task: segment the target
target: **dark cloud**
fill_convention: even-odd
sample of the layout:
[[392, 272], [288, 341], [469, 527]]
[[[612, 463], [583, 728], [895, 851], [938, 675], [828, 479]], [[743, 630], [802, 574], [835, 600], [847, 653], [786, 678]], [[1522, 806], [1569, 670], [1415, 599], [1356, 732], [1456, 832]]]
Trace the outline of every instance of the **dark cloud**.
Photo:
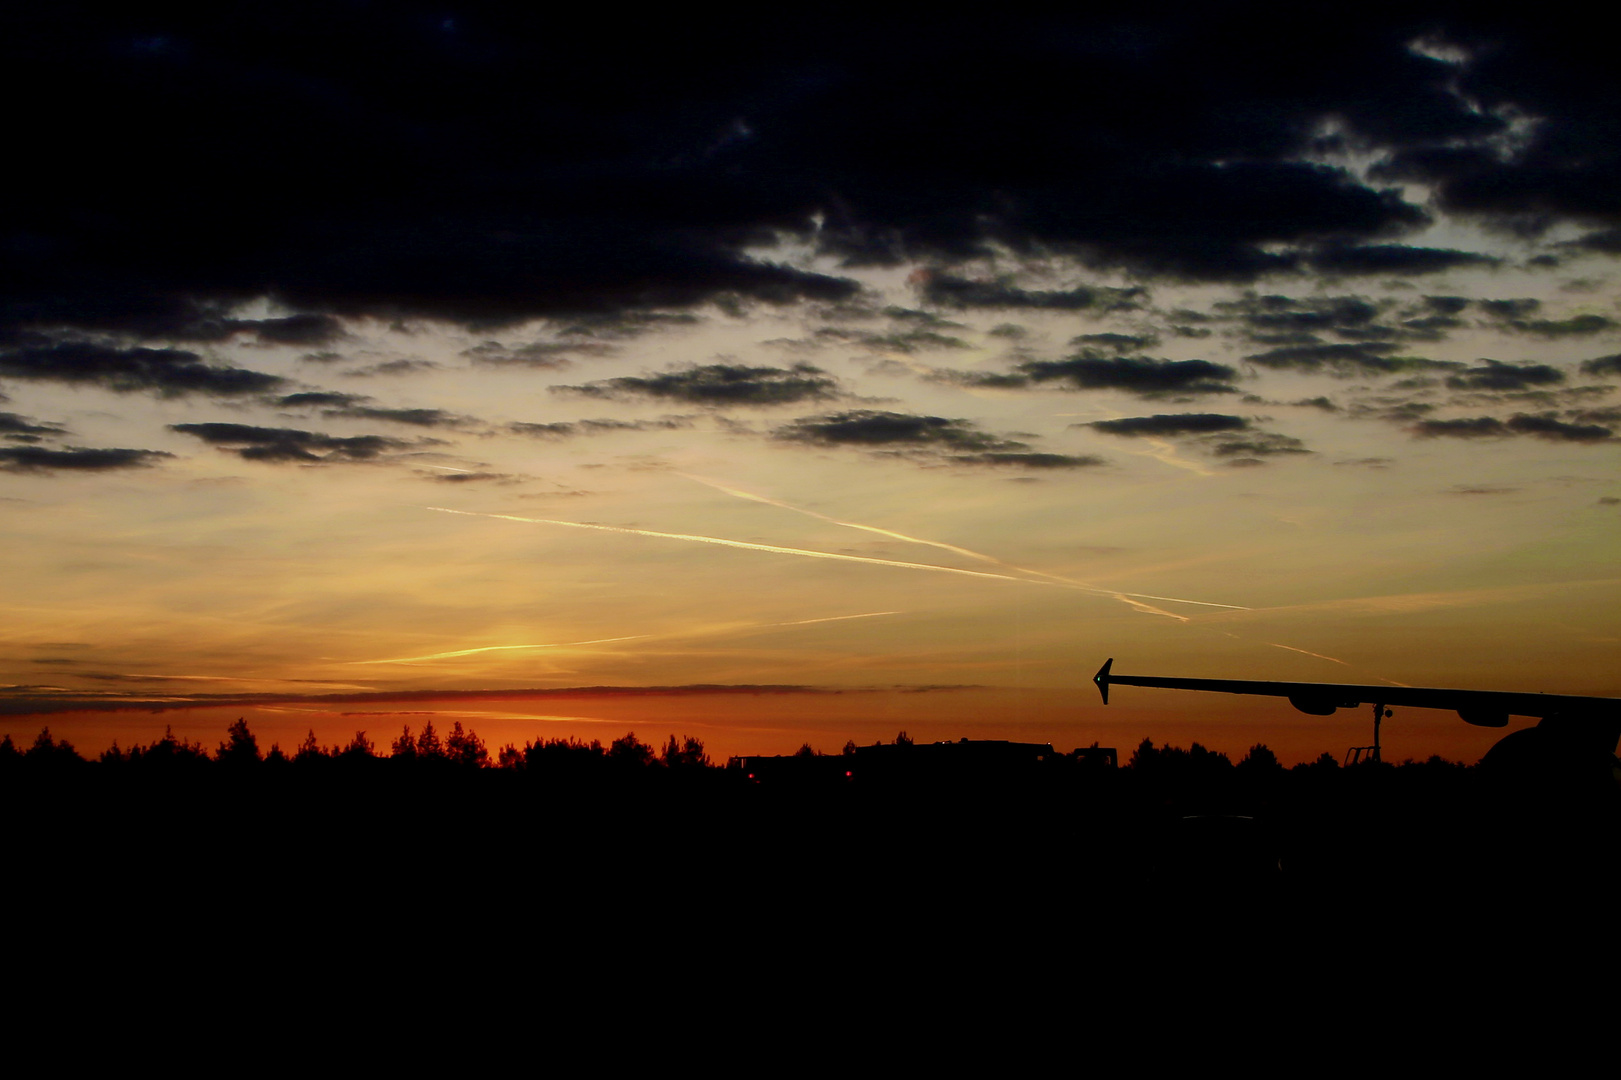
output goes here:
[[1507, 423], [1507, 427], [1515, 433], [1529, 435], [1552, 441], [1592, 442], [1608, 440], [1614, 435], [1610, 428], [1595, 424], [1573, 424], [1561, 421], [1551, 414], [1530, 415], [1526, 414], [1515, 414]]
[[1479, 302], [1479, 308], [1492, 318], [1507, 321], [1517, 321], [1526, 319], [1541, 309], [1542, 301], [1532, 298], [1508, 298], [1510, 299], [1487, 300]]
[[812, 401], [830, 401], [846, 396], [832, 377], [813, 365], [799, 363], [790, 368], [753, 367], [735, 364], [711, 364], [646, 376], [614, 378], [584, 385], [551, 387], [552, 392], [607, 399], [649, 398], [712, 406], [771, 406]]
[[461, 428], [476, 423], [476, 419], [433, 408], [383, 408], [363, 404], [372, 399], [368, 396], [336, 392], [311, 391], [286, 395], [276, 399], [275, 404], [287, 408], [319, 407], [324, 418], [344, 418], [378, 420], [421, 427]]
[[1615, 328], [1618, 324], [1607, 317], [1595, 314], [1579, 314], [1561, 319], [1533, 318], [1543, 307], [1541, 300], [1528, 298], [1482, 301], [1479, 306], [1499, 327], [1547, 338], [1577, 336], [1602, 332]]
[[624, 421], [609, 419], [598, 419], [567, 422], [533, 423], [522, 422], [509, 424], [506, 429], [511, 433], [530, 437], [559, 439], [583, 435], [592, 435], [628, 431], [677, 430], [691, 427], [691, 420], [685, 417], [666, 417], [656, 420]]
[[18, 446], [14, 447], [0, 447], [0, 470], [11, 472], [46, 473], [59, 471], [96, 472], [151, 466], [161, 459], [174, 457], [167, 452], [135, 449], [70, 447], [63, 449], [52, 449], [35, 446]]
[[1103, 332], [1078, 335], [1070, 340], [1069, 344], [1073, 347], [1113, 352], [1119, 354], [1134, 352], [1159, 344], [1159, 338], [1152, 334], [1127, 334], [1112, 332]]
[[1580, 366], [1581, 371], [1586, 374], [1599, 376], [1612, 375], [1621, 375], [1621, 353], [1597, 358], [1583, 362]]
[[276, 376], [239, 368], [206, 364], [195, 352], [171, 348], [115, 347], [76, 341], [0, 353], [0, 375], [30, 380], [96, 386], [122, 393], [149, 391], [168, 397], [198, 394], [220, 397], [238, 397], [265, 393], [283, 386], [286, 380]]
[[882, 411], [856, 410], [838, 414], [800, 418], [775, 430], [773, 434], [780, 439], [827, 446], [850, 445], [869, 447], [924, 447], [971, 451], [1012, 451], [1026, 449], [1024, 443], [994, 437], [978, 430], [968, 420]]
[[1557, 368], [1540, 364], [1512, 364], [1483, 358], [1478, 366], [1463, 370], [1447, 377], [1444, 383], [1452, 389], [1495, 391], [1516, 391], [1538, 386], [1560, 385], [1565, 381], [1565, 373]]
[[1410, 429], [1420, 437], [1495, 438], [1513, 435], [1527, 435], [1550, 441], [1569, 442], [1596, 442], [1609, 440], [1613, 434], [1612, 429], [1596, 424], [1573, 424], [1562, 421], [1552, 415], [1515, 414], [1506, 422], [1493, 417], [1466, 418], [1449, 420], [1422, 420]]
[[375, 460], [387, 452], [424, 444], [374, 435], [337, 437], [295, 429], [262, 427], [232, 423], [217, 422], [170, 425], [171, 430], [194, 436], [208, 443], [234, 452], [246, 460], [266, 462], [359, 462]]
[[1508, 324], [1515, 329], [1538, 336], [1548, 338], [1587, 335], [1615, 329], [1618, 324], [1613, 320], [1597, 314], [1582, 314], [1560, 319], [1513, 320]]
[[926, 328], [913, 328], [898, 332], [884, 333], [861, 331], [845, 327], [825, 327], [814, 332], [812, 340], [817, 343], [834, 341], [851, 344], [877, 351], [899, 352], [907, 354], [944, 349], [965, 349], [970, 347], [969, 343], [957, 337]]
[[934, 313], [918, 309], [906, 308], [892, 305], [884, 308], [882, 314], [890, 319], [904, 323], [914, 323], [938, 330], [957, 329], [966, 329], [964, 324], [944, 318]]
[[1250, 428], [1250, 421], [1238, 416], [1209, 413], [1191, 413], [1187, 414], [1157, 414], [1149, 416], [1092, 422], [1083, 426], [1111, 435], [1164, 437], [1244, 430]]
[[62, 425], [49, 422], [37, 422], [32, 418], [9, 412], [0, 412], [0, 436], [9, 440], [33, 442], [45, 438], [54, 438], [67, 434], [67, 429]]
[[1237, 320], [1246, 338], [1257, 343], [1284, 346], [1320, 345], [1324, 333], [1344, 340], [1361, 341], [1393, 338], [1402, 336], [1397, 328], [1379, 325], [1382, 306], [1362, 296], [1309, 297], [1299, 298], [1275, 294], [1249, 294], [1238, 300], [1218, 302], [1214, 307], [1220, 317]]
[[488, 483], [500, 486], [509, 486], [524, 482], [527, 478], [521, 476], [483, 471], [465, 471], [443, 472], [417, 470], [417, 474], [425, 479], [436, 482], [456, 484], [471, 483]]
[[[26, 7], [0, 17], [0, 78], [10, 100], [31, 103], [13, 119], [12, 142], [27, 158], [1, 221], [0, 321], [205, 342], [235, 333], [227, 313], [266, 296], [303, 321], [259, 330], [262, 340], [317, 339], [341, 317], [450, 319], [471, 326], [596, 319], [604, 336], [625, 313], [855, 298], [856, 285], [836, 275], [789, 268], [767, 254], [783, 240], [856, 265], [919, 261], [964, 305], [1080, 310], [1100, 302], [1082, 291], [972, 282], [970, 262], [998, 255], [1208, 281], [1241, 281], [1321, 267], [1427, 269], [1460, 256], [1401, 245], [1432, 216], [1389, 183], [1417, 181], [1442, 209], [1538, 235], [1575, 224], [1589, 250], [1608, 251], [1621, 217], [1621, 85], [1605, 35], [1572, 33], [1570, 20], [1533, 6], [1386, 5], [1327, 20], [1306, 6], [1154, 4], [1040, 13], [869, 13], [854, 34], [845, 20], [772, 9], [745, 20], [683, 7], [628, 20], [612, 7], [571, 9], [568, 30], [535, 6], [467, 0], [452, 17], [415, 5], [289, 3], [269, 8], [224, 5], [127, 10], [117, 5]], [[1325, 161], [1329, 121], [1340, 144], [1383, 162], [1372, 182]], [[234, 160], [247, 144], [256, 153], [229, 181], [175, 162]], [[1448, 44], [1447, 53], [1414, 46], [1419, 36]]]
[[1051, 453], [999, 451], [953, 455], [948, 459], [955, 464], [1012, 467], [1031, 469], [1068, 469], [1090, 467], [1106, 464], [1105, 458], [1088, 455], [1064, 455]]
[[1017, 370], [1036, 383], [1058, 382], [1075, 389], [1118, 389], [1146, 397], [1237, 392], [1232, 383], [1238, 373], [1232, 368], [1202, 360], [1170, 361], [1139, 357], [1104, 357], [1092, 355], [1075, 357], [1060, 361], [1030, 361], [1017, 365]]
[[1240, 438], [1214, 436], [1206, 440], [1206, 445], [1210, 453], [1217, 457], [1238, 458], [1262, 458], [1281, 455], [1312, 454], [1299, 439], [1279, 434], [1257, 432]]
[[937, 369], [925, 376], [927, 381], [974, 388], [1011, 389], [1020, 389], [1029, 387], [1032, 381], [1028, 376], [1020, 374]]
[[1264, 367], [1314, 372], [1325, 371], [1338, 376], [1385, 374], [1424, 368], [1458, 368], [1460, 364], [1398, 354], [1399, 346], [1387, 343], [1361, 342], [1284, 346], [1245, 356], [1246, 360]]
[[283, 396], [275, 400], [276, 405], [287, 408], [318, 407], [344, 407], [356, 404], [370, 399], [366, 396], [338, 392], [308, 391]]
[[936, 272], [925, 275], [921, 283], [921, 293], [926, 302], [957, 308], [1024, 309], [1067, 311], [1098, 310], [1131, 310], [1137, 308], [1145, 290], [1139, 288], [1083, 287], [1065, 290], [1030, 290], [1018, 287], [1005, 280], [990, 282], [969, 280], [944, 273]]
[[851, 446], [904, 454], [963, 465], [1049, 469], [1080, 468], [1103, 464], [1103, 459], [1091, 456], [1074, 456], [1033, 451], [1022, 441], [997, 437], [977, 429], [969, 420], [882, 411], [858, 410], [838, 414], [799, 418], [771, 433], [778, 439], [821, 446]]
[[437, 408], [401, 408], [395, 409], [353, 405], [323, 410], [322, 415], [327, 418], [349, 418], [378, 420], [420, 427], [461, 428], [477, 422], [474, 418], [451, 413]]
[[476, 363], [497, 366], [518, 366], [542, 369], [557, 369], [569, 366], [576, 357], [611, 355], [615, 350], [615, 346], [594, 342], [541, 342], [512, 346], [507, 346], [495, 341], [487, 341], [465, 350], [460, 354]]
[[412, 375], [440, 369], [440, 365], [432, 361], [410, 358], [400, 358], [346, 370], [343, 375], [354, 377], [391, 376]]
[[300, 314], [287, 317], [240, 323], [241, 329], [253, 329], [260, 341], [266, 344], [313, 346], [329, 344], [346, 336], [341, 323], [333, 316], [318, 314]]
[[[577, 313], [559, 326], [559, 336], [566, 337], [620, 340], [635, 338], [657, 331], [696, 325], [703, 321], [701, 317], [690, 312], [628, 311], [585, 312]], [[721, 296], [713, 298], [727, 307], [734, 306], [737, 298]], [[582, 343], [581, 349], [589, 347]], [[841, 298], [846, 294], [839, 292]]]
[[1397, 244], [1328, 247], [1309, 256], [1306, 261], [1313, 269], [1323, 273], [1339, 275], [1406, 275], [1434, 273], [1466, 267], [1488, 267], [1501, 265], [1502, 259], [1462, 250], [1415, 247]]
[[1026, 442], [994, 436], [980, 430], [968, 420], [882, 411], [858, 410], [832, 415], [799, 418], [771, 433], [778, 439], [820, 446], [853, 446], [926, 461], [969, 466], [1008, 467], [1045, 470], [1083, 468], [1105, 464], [1104, 459], [1087, 455], [1064, 455], [1031, 450]]

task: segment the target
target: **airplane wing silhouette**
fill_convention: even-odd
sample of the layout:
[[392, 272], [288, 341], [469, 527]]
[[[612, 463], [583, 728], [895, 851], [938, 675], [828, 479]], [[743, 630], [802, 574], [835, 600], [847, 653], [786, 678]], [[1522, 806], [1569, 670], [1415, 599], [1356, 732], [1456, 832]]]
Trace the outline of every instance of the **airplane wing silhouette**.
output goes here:
[[1548, 694], [1394, 686], [1284, 682], [1114, 675], [1111, 657], [1093, 677], [1107, 705], [1110, 685], [1122, 685], [1284, 697], [1300, 711], [1314, 715], [1331, 715], [1337, 708], [1371, 704], [1456, 711], [1466, 723], [1486, 727], [1506, 727], [1510, 716], [1522, 716], [1542, 719], [1587, 717], [1611, 719], [1621, 714], [1621, 699]]

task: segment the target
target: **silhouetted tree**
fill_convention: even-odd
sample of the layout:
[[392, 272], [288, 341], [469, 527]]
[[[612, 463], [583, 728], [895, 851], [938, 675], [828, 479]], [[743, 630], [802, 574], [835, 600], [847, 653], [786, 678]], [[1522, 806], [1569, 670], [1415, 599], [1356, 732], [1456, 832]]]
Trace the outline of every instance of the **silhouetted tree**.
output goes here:
[[913, 741], [904, 730], [898, 733], [894, 745], [909, 747], [913, 745]]
[[293, 758], [293, 762], [307, 765], [326, 756], [312, 729], [310, 729], [305, 740], [301, 743]]
[[509, 742], [500, 748], [497, 755], [496, 765], [497, 769], [514, 770], [523, 767], [525, 760], [524, 753]]
[[854, 739], [848, 739], [842, 750], [843, 755], [852, 755], [856, 753], [857, 747], [853, 740]]
[[445, 754], [453, 762], [460, 765], [479, 768], [486, 767], [489, 762], [489, 755], [483, 740], [473, 731], [463, 729], [462, 723], [458, 720], [454, 722], [445, 744]]
[[523, 749], [525, 768], [552, 776], [583, 775], [593, 772], [606, 760], [606, 753], [599, 740], [592, 740], [589, 744], [574, 738], [528, 742]]
[[702, 741], [689, 735], [679, 742], [673, 733], [662, 750], [660, 757], [661, 763], [667, 767], [680, 769], [709, 767], [711, 763]]
[[1154, 746], [1151, 739], [1145, 737], [1131, 755], [1126, 767], [1135, 771], [1143, 771], [1153, 768], [1159, 761], [1160, 753]]
[[231, 766], [256, 765], [262, 760], [256, 739], [247, 726], [244, 718], [240, 718], [228, 727], [226, 740], [220, 743], [216, 756], [218, 762]]
[[1282, 772], [1282, 767], [1274, 753], [1264, 744], [1258, 743], [1250, 748], [1243, 759], [1235, 767], [1249, 774], [1274, 774]]
[[391, 757], [399, 760], [408, 761], [414, 760], [417, 755], [417, 748], [415, 739], [408, 724], [402, 727], [402, 734], [391, 744]]
[[416, 742], [416, 754], [418, 758], [429, 759], [443, 759], [445, 755], [445, 750], [430, 719], [425, 725]]
[[162, 770], [193, 769], [204, 767], [210, 763], [209, 755], [201, 743], [175, 738], [171, 726], [166, 726], [165, 735], [146, 748], [132, 748], [129, 755], [131, 763]]
[[56, 740], [51, 735], [48, 728], [44, 727], [25, 756], [31, 765], [58, 766], [84, 762], [84, 760], [68, 740]]
[[652, 747], [638, 740], [633, 732], [628, 732], [623, 738], [614, 740], [609, 749], [607, 756], [610, 761], [619, 766], [626, 767], [649, 767], [655, 760], [655, 753]]
[[375, 743], [367, 738], [364, 730], [356, 732], [350, 743], [342, 749], [340, 756], [348, 760], [355, 760], [370, 759], [375, 757]]
[[818, 751], [817, 753], [807, 741], [792, 755], [797, 758], [813, 758], [819, 756]]

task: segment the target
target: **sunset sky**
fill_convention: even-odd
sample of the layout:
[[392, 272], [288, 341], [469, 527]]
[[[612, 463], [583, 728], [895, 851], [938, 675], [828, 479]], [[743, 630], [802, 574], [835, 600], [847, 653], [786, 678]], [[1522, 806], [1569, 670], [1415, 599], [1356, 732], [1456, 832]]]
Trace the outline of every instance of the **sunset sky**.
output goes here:
[[[322, 5], [195, 11], [66, 5], [5, 17], [0, 75], [15, 106], [0, 293], [0, 733], [25, 743], [45, 724], [89, 754], [174, 733], [214, 745], [240, 715], [268, 747], [464, 722], [494, 746], [538, 738], [697, 735], [717, 757], [893, 739], [1005, 738], [1075, 746], [1197, 741], [1235, 756], [1264, 741], [1288, 763], [1368, 741], [1367, 715], [1305, 716], [1279, 701], [1118, 688], [1104, 708], [1089, 678], [1108, 656], [1122, 674], [1420, 685], [1616, 696], [1621, 634], [1621, 80], [1609, 45], [1538, 8], [1522, 22], [1484, 22], [1406, 4], [1323, 20], [1298, 5], [1133, 5], [1123, 15], [928, 22], [801, 12], [740, 24], [689, 19], [558, 23], [493, 5]], [[1401, 709], [1385, 727], [1386, 757], [1477, 759], [1498, 736], [1441, 713]]]

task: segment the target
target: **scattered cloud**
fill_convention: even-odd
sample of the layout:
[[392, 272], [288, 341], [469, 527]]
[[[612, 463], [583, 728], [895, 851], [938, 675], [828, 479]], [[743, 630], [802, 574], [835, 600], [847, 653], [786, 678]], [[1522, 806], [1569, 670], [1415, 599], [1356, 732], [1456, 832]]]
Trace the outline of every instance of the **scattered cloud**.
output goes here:
[[423, 440], [412, 442], [375, 435], [339, 437], [295, 429], [262, 427], [234, 423], [215, 422], [170, 425], [171, 430], [192, 436], [212, 445], [228, 450], [249, 461], [311, 463], [375, 461], [389, 451], [406, 449], [425, 444]]
[[1322, 371], [1342, 377], [1373, 374], [1386, 374], [1425, 369], [1450, 369], [1464, 366], [1455, 362], [1437, 361], [1415, 356], [1396, 355], [1399, 345], [1380, 342], [1356, 342], [1284, 346], [1245, 356], [1247, 361], [1269, 368], [1313, 372]]
[[1612, 429], [1598, 424], [1570, 424], [1548, 414], [1522, 414], [1514, 415], [1506, 421], [1491, 417], [1462, 418], [1446, 420], [1424, 419], [1409, 428], [1415, 435], [1426, 438], [1443, 437], [1471, 439], [1478, 438], [1499, 438], [1514, 435], [1526, 435], [1550, 441], [1591, 443], [1609, 440], [1613, 434]]
[[886, 411], [856, 410], [837, 414], [800, 418], [775, 430], [773, 434], [780, 439], [825, 446], [851, 445], [867, 447], [942, 447], [955, 450], [976, 451], [1023, 450], [1025, 444], [988, 435], [966, 420]]
[[990, 281], [975, 281], [942, 272], [925, 272], [919, 275], [920, 292], [925, 302], [963, 310], [972, 308], [1065, 311], [1101, 310], [1106, 311], [1136, 310], [1146, 292], [1141, 288], [1079, 287], [1061, 290], [1034, 290], [1017, 287], [1009, 278]]
[[148, 391], [170, 398], [198, 394], [220, 397], [240, 397], [274, 391], [286, 382], [281, 377], [235, 367], [204, 363], [197, 353], [175, 348], [116, 347], [81, 341], [70, 341], [0, 353], [0, 375], [27, 380], [99, 387], [121, 393]]
[[1106, 434], [1133, 437], [1167, 437], [1247, 430], [1251, 421], [1239, 416], [1209, 413], [1189, 413], [1185, 414], [1159, 414], [1094, 422], [1075, 426], [1088, 427]]
[[847, 396], [833, 377], [811, 364], [797, 364], [789, 368], [759, 367], [727, 363], [718, 363], [675, 370], [653, 375], [620, 377], [582, 385], [551, 387], [554, 393], [613, 400], [647, 398], [718, 407], [739, 406], [758, 407], [840, 399]]
[[982, 431], [968, 420], [887, 411], [857, 410], [836, 414], [800, 418], [772, 432], [776, 439], [826, 447], [849, 446], [965, 465], [1006, 466], [1043, 469], [1080, 468], [1104, 464], [1102, 459], [1090, 456], [1074, 456], [1034, 451], [1023, 441], [998, 437]]
[[1238, 392], [1232, 382], [1238, 375], [1233, 368], [1203, 360], [1170, 361], [1139, 357], [1108, 357], [1084, 355], [1060, 361], [1028, 361], [1017, 365], [1017, 370], [1035, 383], [1057, 382], [1073, 389], [1115, 389], [1150, 398], [1171, 395], [1190, 395]]
[[1461, 250], [1418, 247], [1399, 244], [1375, 244], [1352, 246], [1331, 246], [1309, 255], [1306, 260], [1312, 269], [1325, 274], [1342, 275], [1404, 275], [1437, 273], [1462, 268], [1500, 266], [1501, 258]]
[[0, 470], [16, 473], [85, 472], [101, 472], [124, 469], [147, 467], [173, 455], [166, 452], [139, 449], [70, 447], [57, 449], [26, 445], [0, 448]]
[[344, 371], [344, 375], [352, 377], [395, 376], [419, 374], [440, 369], [441, 365], [433, 361], [414, 358], [401, 358], [362, 366]]
[[594, 435], [630, 431], [677, 430], [692, 427], [692, 421], [689, 417], [672, 416], [651, 420], [625, 421], [610, 419], [592, 419], [576, 421], [541, 423], [518, 422], [507, 425], [506, 430], [514, 434], [537, 438], [560, 439], [586, 435]]
[[1558, 385], [1564, 382], [1566, 377], [1563, 371], [1548, 365], [1524, 363], [1516, 364], [1504, 363], [1489, 359], [1482, 359], [1478, 366], [1458, 371], [1445, 379], [1446, 385], [1452, 389], [1496, 391], [1516, 391], [1538, 386]]
[[539, 342], [508, 346], [496, 341], [486, 341], [464, 350], [459, 354], [478, 364], [502, 367], [525, 367], [537, 369], [559, 369], [569, 367], [576, 357], [601, 357], [611, 355], [618, 350], [615, 346], [591, 341]]
[[0, 412], [0, 438], [17, 442], [37, 442], [47, 438], [55, 438], [67, 434], [67, 430], [63, 425], [49, 422], [37, 422], [32, 418], [9, 412]]

